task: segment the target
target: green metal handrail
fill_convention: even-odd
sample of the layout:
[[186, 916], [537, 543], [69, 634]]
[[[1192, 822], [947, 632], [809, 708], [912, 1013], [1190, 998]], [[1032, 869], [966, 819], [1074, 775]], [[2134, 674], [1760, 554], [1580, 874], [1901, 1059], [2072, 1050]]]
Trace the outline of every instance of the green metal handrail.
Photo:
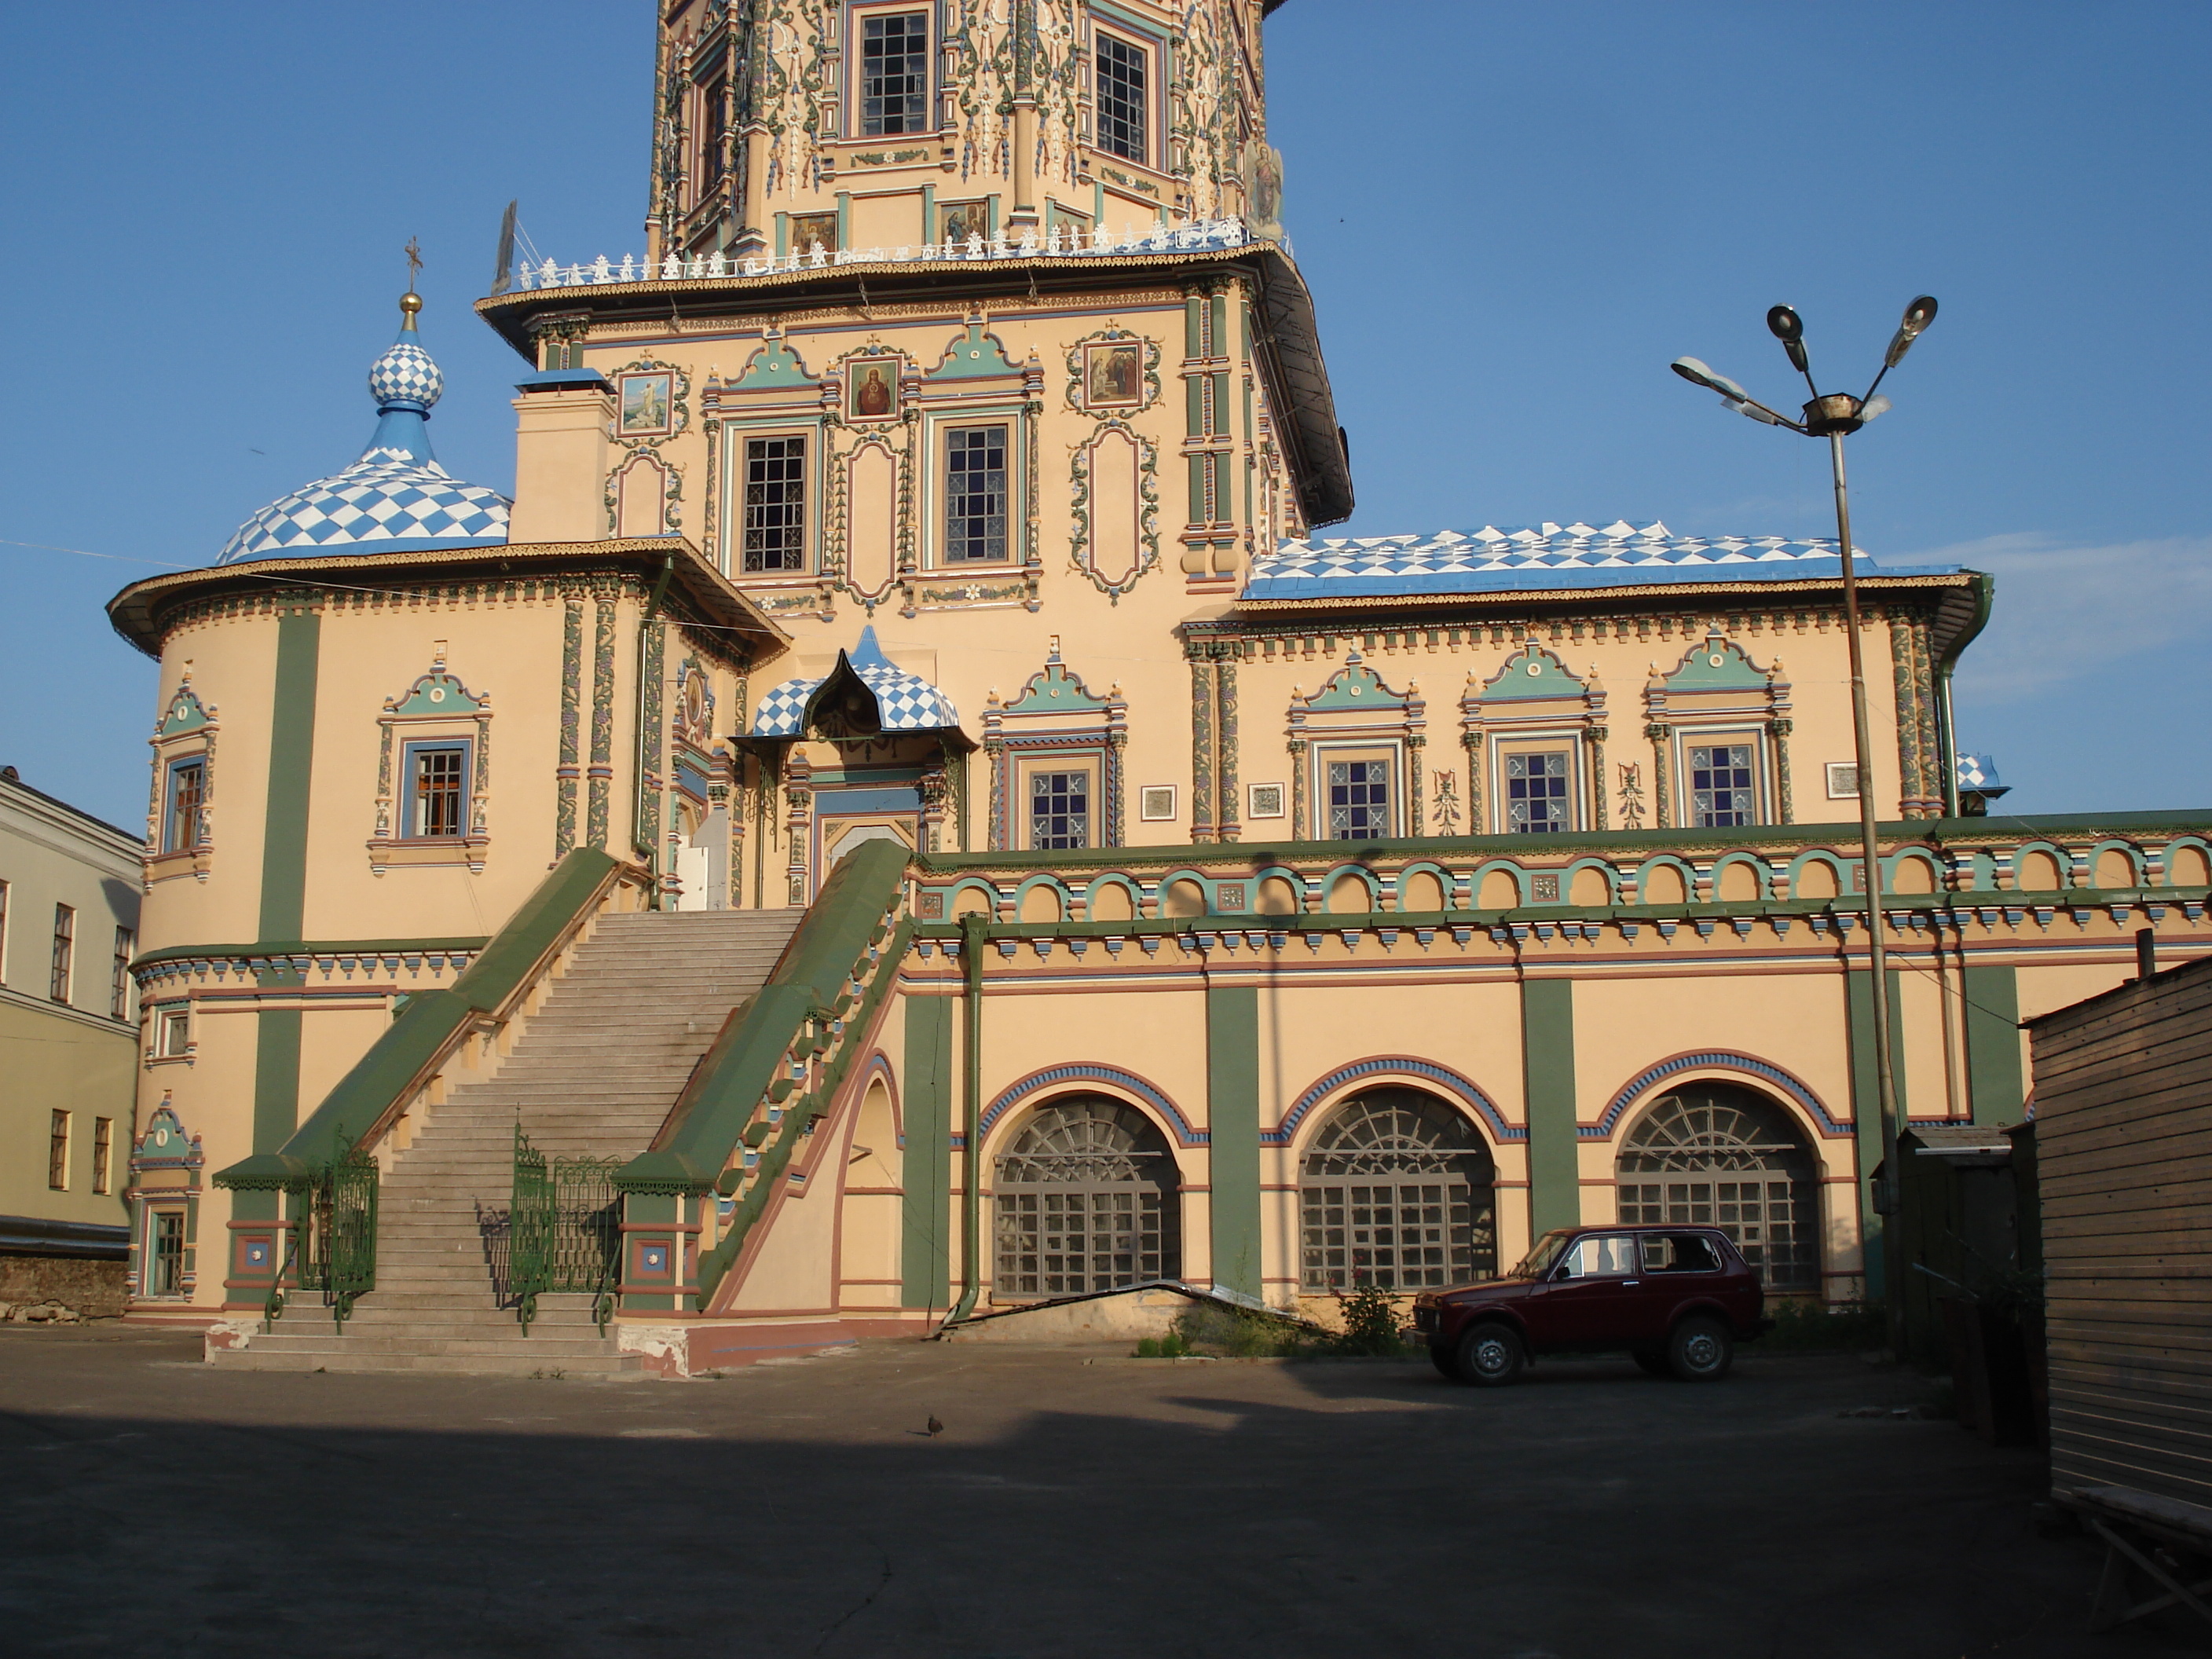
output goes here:
[[532, 1145], [518, 1117], [514, 1131], [514, 1171], [508, 1232], [508, 1284], [526, 1334], [536, 1317], [538, 1297], [549, 1292], [588, 1292], [593, 1297], [593, 1322], [603, 1336], [612, 1311], [621, 1236], [621, 1206], [613, 1180], [622, 1158], [582, 1157], [550, 1159]]
[[334, 1136], [335, 1154], [330, 1163], [286, 1185], [294, 1207], [294, 1224], [264, 1305], [263, 1328], [267, 1332], [284, 1313], [288, 1275], [296, 1290], [320, 1291], [341, 1333], [358, 1297], [374, 1289], [380, 1170], [374, 1158], [339, 1127]]

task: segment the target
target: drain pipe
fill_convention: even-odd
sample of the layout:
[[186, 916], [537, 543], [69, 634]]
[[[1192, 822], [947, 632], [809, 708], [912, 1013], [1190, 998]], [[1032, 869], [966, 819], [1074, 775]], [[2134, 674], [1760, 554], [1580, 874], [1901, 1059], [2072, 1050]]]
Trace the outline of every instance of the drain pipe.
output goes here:
[[988, 922], [985, 915], [972, 913], [960, 918], [962, 931], [961, 957], [963, 982], [963, 1293], [943, 1324], [948, 1326], [965, 1321], [972, 1313], [980, 1289], [980, 1058], [981, 1035], [982, 955]]
[[1960, 816], [1957, 743], [1952, 700], [1952, 675], [1966, 647], [1982, 632], [1990, 617], [1993, 604], [1994, 578], [1987, 574], [1977, 574], [1974, 586], [1974, 615], [1947, 648], [1936, 669], [1940, 761], [1943, 768], [1942, 788], [1944, 817], [1954, 819]]
[[643, 830], [647, 792], [645, 763], [647, 733], [646, 726], [647, 643], [650, 630], [658, 625], [658, 616], [677, 567], [673, 551], [666, 556], [646, 604], [638, 632], [635, 675], [635, 735], [634, 755], [633, 851], [641, 854], [647, 871], [653, 878], [650, 903], [655, 910], [663, 907], [658, 847], [647, 842]]

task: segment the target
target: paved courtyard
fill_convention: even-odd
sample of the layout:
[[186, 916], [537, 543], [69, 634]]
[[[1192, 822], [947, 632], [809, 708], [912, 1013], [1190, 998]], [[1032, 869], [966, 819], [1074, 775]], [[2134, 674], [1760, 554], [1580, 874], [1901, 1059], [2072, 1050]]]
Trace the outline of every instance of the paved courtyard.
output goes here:
[[1519, 1388], [1483, 1394], [1444, 1383], [1423, 1364], [1138, 1361], [1115, 1349], [886, 1344], [687, 1383], [215, 1373], [196, 1363], [196, 1338], [96, 1327], [0, 1334], [0, 1646], [13, 1653], [352, 1655], [1454, 1655], [1479, 1659], [1691, 1656], [2136, 1656], [2203, 1651], [2169, 1637], [2084, 1633], [2096, 1559], [2081, 1540], [2039, 1538], [2027, 1510], [2040, 1485], [2034, 1455], [1992, 1451], [1950, 1422], [1838, 1415], [1925, 1399], [1920, 1379], [1850, 1358], [1750, 1358], [1718, 1387], [1649, 1380], [1623, 1361], [1545, 1364]]

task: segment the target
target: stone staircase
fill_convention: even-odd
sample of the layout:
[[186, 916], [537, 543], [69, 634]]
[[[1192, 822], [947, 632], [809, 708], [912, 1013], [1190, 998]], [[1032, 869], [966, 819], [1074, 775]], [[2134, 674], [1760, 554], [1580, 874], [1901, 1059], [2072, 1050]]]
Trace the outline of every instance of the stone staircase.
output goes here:
[[228, 1369], [303, 1371], [428, 1371], [612, 1376], [640, 1372], [642, 1362], [595, 1329], [589, 1294], [544, 1294], [526, 1334], [494, 1272], [503, 1267], [517, 1115], [533, 1146], [549, 1158], [632, 1156], [646, 1149], [732, 1008], [764, 982], [804, 913], [792, 910], [613, 914], [601, 918], [495, 1078], [455, 1087], [386, 1170], [380, 1191], [376, 1290], [361, 1297], [341, 1334], [314, 1293], [299, 1293], [270, 1333], [254, 1323], [245, 1348], [209, 1348], [210, 1360]]

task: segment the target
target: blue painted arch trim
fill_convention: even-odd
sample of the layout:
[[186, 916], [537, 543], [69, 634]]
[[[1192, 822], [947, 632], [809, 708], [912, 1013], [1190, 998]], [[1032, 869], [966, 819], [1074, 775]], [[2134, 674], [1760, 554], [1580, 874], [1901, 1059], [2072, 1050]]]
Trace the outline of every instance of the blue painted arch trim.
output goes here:
[[995, 1125], [1007, 1112], [1042, 1093], [1074, 1085], [1100, 1083], [1127, 1092], [1145, 1103], [1170, 1130], [1179, 1145], [1188, 1148], [1209, 1146], [1209, 1132], [1194, 1130], [1184, 1115], [1160, 1089], [1131, 1072], [1103, 1064], [1079, 1062], [1045, 1068], [1028, 1074], [999, 1093], [980, 1116], [979, 1129], [986, 1141]]
[[1374, 1056], [1337, 1068], [1313, 1083], [1298, 1097], [1276, 1128], [1261, 1132], [1262, 1145], [1288, 1146], [1294, 1138], [1302, 1121], [1316, 1106], [1350, 1085], [1370, 1078], [1414, 1079], [1437, 1087], [1464, 1106], [1486, 1124], [1497, 1141], [1526, 1141], [1526, 1128], [1509, 1124], [1496, 1104], [1479, 1085], [1456, 1071], [1437, 1063], [1403, 1056]]
[[1614, 1094], [1597, 1125], [1578, 1125], [1578, 1139], [1609, 1139], [1625, 1113], [1657, 1084], [1690, 1072], [1729, 1072], [1755, 1078], [1780, 1092], [1798, 1105], [1826, 1136], [1847, 1136], [1851, 1131], [1850, 1121], [1835, 1119], [1813, 1090], [1793, 1074], [1774, 1064], [1733, 1051], [1707, 1050], [1678, 1054], [1649, 1067], [1633, 1078]]

